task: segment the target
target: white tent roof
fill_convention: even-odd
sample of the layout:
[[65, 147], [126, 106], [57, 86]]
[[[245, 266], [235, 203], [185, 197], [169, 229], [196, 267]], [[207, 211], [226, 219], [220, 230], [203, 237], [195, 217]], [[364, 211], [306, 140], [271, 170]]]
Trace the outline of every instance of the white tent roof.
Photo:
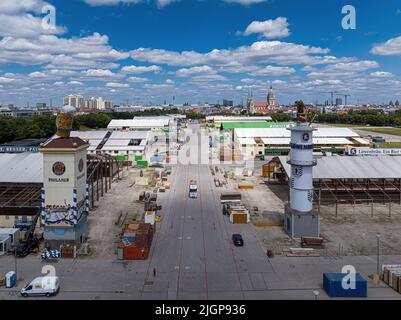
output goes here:
[[71, 137], [78, 137], [82, 139], [83, 140], [100, 140], [100, 141], [104, 139], [107, 133], [107, 131], [72, 131], [71, 133]]
[[148, 131], [123, 131], [125, 132], [118, 131], [114, 131], [110, 137], [109, 140], [129, 140], [133, 139], [138, 140], [148, 139], [150, 132]]
[[24, 153], [22, 154], [0, 154], [0, 182], [5, 183], [43, 183], [43, 155], [40, 153]]
[[108, 129], [127, 127], [128, 128], [161, 128], [168, 127], [171, 120], [172, 119], [139, 119], [123, 120], [119, 120], [113, 119], [108, 126]]
[[205, 121], [225, 122], [261, 122], [272, 121], [272, 118], [269, 116], [254, 117], [236, 116], [207, 116]]
[[111, 146], [129, 146], [129, 145], [131, 141], [132, 140], [113, 140], [109, 139], [105, 144], [106, 147]]
[[[291, 132], [285, 128], [235, 128], [235, 135], [239, 138], [253, 138], [257, 137], [262, 138], [291, 138]], [[345, 138], [350, 137], [359, 138], [360, 136], [354, 131], [348, 128], [317, 128], [317, 131], [314, 131], [313, 136], [316, 138]]]
[[256, 145], [255, 139], [253, 138], [239, 138], [238, 140], [240, 145]]
[[[316, 179], [401, 179], [401, 157], [393, 156], [369, 156], [357, 157], [335, 156], [317, 158], [317, 165], [313, 170], [313, 178]], [[287, 162], [288, 158], [284, 156], [279, 158], [281, 163], [285, 169], [287, 175], [290, 175], [290, 166]]]
[[359, 143], [361, 144], [368, 145], [371, 143], [367, 140], [362, 138], [352, 138], [355, 140]]

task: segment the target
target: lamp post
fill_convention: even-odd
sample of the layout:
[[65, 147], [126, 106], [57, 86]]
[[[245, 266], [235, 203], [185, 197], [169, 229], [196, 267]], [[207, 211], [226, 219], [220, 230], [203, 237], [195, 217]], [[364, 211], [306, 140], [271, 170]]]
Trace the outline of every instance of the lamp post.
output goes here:
[[377, 238], [377, 274], [380, 278], [380, 235], [378, 232], [376, 236]]
[[15, 271], [16, 281], [16, 285], [18, 284], [18, 280], [17, 265], [17, 248], [16, 243], [14, 238], [14, 251], [15, 261], [14, 259], [15, 267]]

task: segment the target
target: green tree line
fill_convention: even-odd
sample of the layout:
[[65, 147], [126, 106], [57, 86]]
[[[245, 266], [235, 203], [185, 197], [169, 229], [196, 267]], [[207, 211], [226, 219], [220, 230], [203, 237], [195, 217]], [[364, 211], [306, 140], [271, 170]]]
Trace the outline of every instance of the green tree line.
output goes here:
[[[5, 116], [0, 116], [0, 143], [3, 143], [30, 138], [48, 138], [55, 134], [56, 130], [56, 121], [54, 116], [37, 116], [24, 118], [20, 118]], [[345, 114], [324, 114], [318, 113], [312, 115], [317, 123], [361, 125], [401, 127], [401, 110], [387, 114], [379, 110], [355, 111], [352, 110]], [[119, 113], [98, 113], [79, 115], [75, 116], [74, 121], [74, 130], [78, 130], [82, 127], [93, 129], [107, 128], [107, 126], [112, 119], [132, 119], [136, 116], [158, 116], [170, 114], [180, 114], [179, 110], [148, 110], [143, 112]], [[291, 116], [286, 113], [277, 113], [271, 115], [273, 121], [280, 122], [291, 121]], [[186, 113], [188, 119], [201, 119], [206, 116], [196, 113]]]

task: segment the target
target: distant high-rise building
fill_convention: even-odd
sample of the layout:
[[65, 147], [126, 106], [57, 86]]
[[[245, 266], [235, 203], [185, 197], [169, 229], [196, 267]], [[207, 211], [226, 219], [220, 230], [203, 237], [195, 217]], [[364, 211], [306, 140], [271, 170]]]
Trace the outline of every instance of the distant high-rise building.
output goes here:
[[336, 106], [344, 105], [343, 104], [342, 98], [336, 98]]
[[234, 104], [232, 100], [228, 100], [224, 99], [223, 102], [223, 106], [226, 107], [232, 107]]
[[112, 109], [113, 107], [113, 103], [110, 99], [110, 101], [105, 100], [107, 101], [104, 101], [104, 102], [105, 109]]
[[37, 109], [46, 109], [47, 105], [46, 103], [37, 103], [36, 106]]
[[81, 95], [69, 95], [65, 97], [64, 98], [64, 105], [69, 105], [74, 107], [78, 109], [80, 108], [84, 108], [85, 106], [85, 100], [83, 96]]

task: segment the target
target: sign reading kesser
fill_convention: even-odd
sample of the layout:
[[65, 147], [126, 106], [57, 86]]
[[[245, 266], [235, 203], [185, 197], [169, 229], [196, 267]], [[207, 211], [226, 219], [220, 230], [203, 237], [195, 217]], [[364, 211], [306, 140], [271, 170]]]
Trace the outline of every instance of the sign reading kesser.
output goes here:
[[348, 151], [348, 155], [350, 156], [354, 156], [373, 155], [401, 155], [401, 149], [379, 149], [359, 148], [349, 148]]

